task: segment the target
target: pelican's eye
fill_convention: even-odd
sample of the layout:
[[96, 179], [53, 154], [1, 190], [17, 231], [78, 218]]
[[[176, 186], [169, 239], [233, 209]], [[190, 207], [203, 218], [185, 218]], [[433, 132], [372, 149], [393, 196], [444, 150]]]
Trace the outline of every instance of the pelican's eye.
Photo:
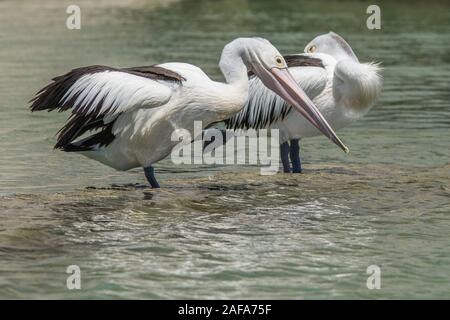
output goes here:
[[277, 65], [277, 67], [283, 68], [284, 66], [285, 68], [285, 63], [283, 58], [281, 56], [277, 56], [275, 59], [275, 61]]
[[315, 52], [317, 48], [315, 47], [317, 46], [313, 45], [309, 47], [307, 51], [310, 53], [311, 53]]

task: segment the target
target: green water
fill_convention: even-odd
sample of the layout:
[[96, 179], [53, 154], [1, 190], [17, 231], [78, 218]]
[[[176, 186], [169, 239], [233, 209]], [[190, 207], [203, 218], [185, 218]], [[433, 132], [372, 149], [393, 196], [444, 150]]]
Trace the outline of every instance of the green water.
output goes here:
[[[367, 1], [155, 1], [135, 0], [123, 6], [119, 1], [79, 2], [82, 12], [82, 30], [68, 30], [65, 26], [66, 8], [73, 1], [8, 1], [0, 1], [0, 298], [405, 298], [449, 298], [450, 164], [450, 6], [446, 1], [409, 2], [381, 2], [382, 30], [366, 29]], [[300, 52], [309, 40], [332, 29], [349, 41], [361, 61], [382, 61], [384, 82], [381, 100], [364, 119], [338, 132], [352, 151], [347, 156], [323, 137], [305, 140], [302, 145], [305, 175], [260, 176], [257, 166], [175, 166], [168, 160], [155, 165], [163, 189], [155, 191], [145, 188], [142, 171], [117, 172], [85, 158], [52, 150], [55, 134], [68, 115], [28, 112], [27, 102], [49, 79], [74, 67], [93, 64], [120, 66], [143, 65], [169, 61], [184, 61], [198, 65], [215, 79], [221, 79], [217, 64], [222, 46], [235, 37], [256, 35], [266, 37], [284, 53]], [[82, 269], [82, 290], [66, 289], [66, 267], [74, 264]], [[371, 264], [381, 267], [381, 290], [368, 290], [366, 270]]]

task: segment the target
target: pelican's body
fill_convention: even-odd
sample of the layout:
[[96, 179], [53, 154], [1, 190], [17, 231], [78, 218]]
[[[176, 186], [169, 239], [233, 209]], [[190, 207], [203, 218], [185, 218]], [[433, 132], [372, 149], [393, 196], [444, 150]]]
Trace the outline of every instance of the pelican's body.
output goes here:
[[[261, 78], [263, 82], [293, 104], [302, 113], [313, 113], [312, 120], [330, 139], [344, 147], [333, 131], [288, 72], [286, 63], [277, 50], [267, 40], [260, 38], [239, 38], [224, 46], [219, 64], [227, 83], [213, 81], [198, 67], [184, 63], [169, 63], [143, 67], [127, 68], [113, 68], [105, 66], [92, 66], [75, 69], [65, 75], [54, 78], [54, 82], [41, 90], [32, 101], [31, 111], [57, 109], [62, 112], [71, 108], [72, 114], [69, 120], [61, 130], [55, 148], [70, 152], [78, 152], [118, 170], [128, 170], [139, 166], [144, 168], [145, 175], [152, 187], [160, 187], [154, 176], [153, 164], [169, 155], [173, 147], [180, 141], [172, 141], [172, 135], [176, 129], [188, 130], [193, 137], [194, 121], [202, 121], [203, 128], [214, 122], [226, 120], [243, 107], [248, 97], [249, 83], [247, 72], [251, 71]], [[82, 139], [83, 134], [96, 129], [95, 134]]]
[[[307, 45], [303, 54], [291, 55], [284, 57], [295, 80], [302, 88], [334, 129], [340, 129], [366, 114], [374, 104], [379, 95], [381, 86], [381, 80], [378, 73], [379, 67], [372, 63], [360, 63], [349, 45], [337, 34], [330, 32], [329, 34], [318, 36]], [[291, 172], [289, 161], [289, 155], [293, 164], [292, 172], [301, 172], [298, 143], [301, 138], [317, 136], [320, 132], [298, 113], [292, 112], [290, 106], [284, 101], [265, 88], [257, 78], [252, 78], [250, 82], [249, 100], [243, 109], [225, 122], [227, 129], [249, 129], [274, 128], [280, 130], [281, 157], [285, 172]]]

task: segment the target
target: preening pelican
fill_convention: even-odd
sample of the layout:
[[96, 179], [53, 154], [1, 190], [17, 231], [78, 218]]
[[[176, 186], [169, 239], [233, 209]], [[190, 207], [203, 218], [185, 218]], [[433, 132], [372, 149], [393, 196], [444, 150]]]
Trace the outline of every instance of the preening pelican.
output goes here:
[[[366, 114], [379, 96], [381, 87], [381, 79], [378, 73], [380, 68], [374, 63], [360, 63], [349, 44], [335, 32], [318, 36], [306, 45], [303, 54], [297, 54], [284, 56], [285, 60], [294, 79], [302, 88], [334, 129], [342, 128]], [[272, 92], [264, 87], [259, 79], [253, 77], [250, 82], [249, 98], [247, 104], [241, 111], [225, 121], [227, 129], [247, 129], [276, 128], [280, 130], [280, 151], [284, 172], [291, 172], [290, 159], [292, 164], [292, 172], [298, 173], [302, 171], [299, 152], [299, 142], [301, 138], [314, 136], [320, 133], [297, 112], [292, 112], [291, 106]]]
[[[288, 101], [295, 109], [309, 120], [322, 132], [342, 148], [346, 148], [308, 97], [293, 79], [288, 70], [286, 62], [277, 49], [266, 40], [261, 38], [239, 38], [224, 46], [219, 65], [227, 83], [212, 81], [202, 70], [195, 66], [184, 63], [166, 63], [152, 66], [128, 68], [115, 68], [104, 66], [92, 66], [75, 69], [64, 75], [54, 78], [53, 82], [38, 92], [31, 102], [31, 111], [46, 110], [51, 111], [56, 109], [60, 111], [71, 109], [71, 115], [64, 127], [60, 130], [55, 148], [70, 152], [77, 152], [118, 170], [127, 170], [137, 167], [143, 167], [146, 178], [152, 187], [160, 187], [154, 175], [153, 164], [169, 155], [172, 149], [178, 142], [171, 141], [172, 132], [177, 129], [186, 129], [192, 134], [194, 121], [201, 120], [205, 127], [212, 123], [229, 118], [243, 107], [248, 99], [249, 85], [248, 72], [253, 72], [263, 84]], [[97, 130], [94, 134], [83, 138], [82, 135], [91, 130]]]

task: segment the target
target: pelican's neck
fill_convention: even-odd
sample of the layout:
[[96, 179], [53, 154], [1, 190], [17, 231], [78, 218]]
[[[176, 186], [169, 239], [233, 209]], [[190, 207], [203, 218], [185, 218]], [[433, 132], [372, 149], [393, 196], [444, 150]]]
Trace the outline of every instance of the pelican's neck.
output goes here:
[[246, 65], [243, 59], [245, 52], [245, 46], [240, 39], [238, 39], [231, 42], [225, 46], [222, 52], [219, 64], [219, 66], [226, 80], [227, 84], [234, 86], [244, 86], [248, 85], [248, 70]]

